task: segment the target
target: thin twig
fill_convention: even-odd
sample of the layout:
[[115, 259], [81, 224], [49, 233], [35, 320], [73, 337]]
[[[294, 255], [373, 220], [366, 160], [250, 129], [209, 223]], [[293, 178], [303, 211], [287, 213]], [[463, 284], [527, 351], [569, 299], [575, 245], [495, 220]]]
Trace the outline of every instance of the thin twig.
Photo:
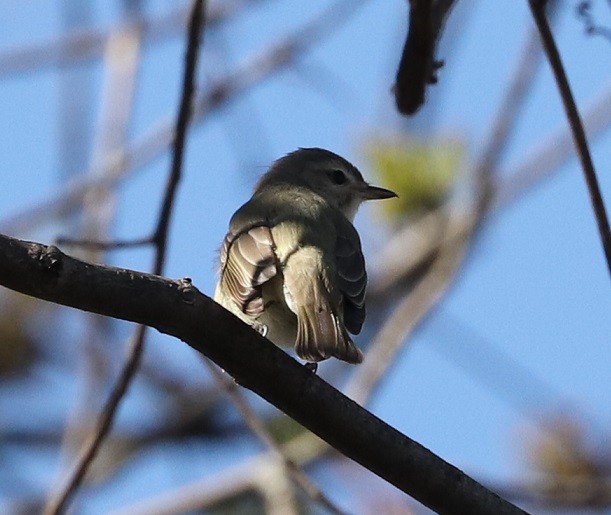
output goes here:
[[[125, 143], [131, 116], [141, 48], [141, 34], [135, 26], [124, 26], [108, 38], [105, 53], [105, 71], [101, 91], [100, 113], [93, 145], [91, 173], [98, 174], [108, 172], [101, 166], [107, 155], [120, 149]], [[106, 318], [88, 313], [86, 331], [83, 340], [80, 378], [82, 391], [69, 415], [64, 432], [62, 452], [66, 457], [62, 462], [71, 463], [75, 455], [79, 456], [81, 449], [86, 449], [88, 435], [94, 432], [96, 420], [95, 413], [100, 404], [101, 386], [108, 376], [106, 353], [107, 345], [102, 344], [108, 339], [110, 321]], [[84, 199], [82, 229], [84, 238], [93, 240], [105, 238], [115, 213], [115, 202], [113, 188], [101, 186], [91, 190]], [[103, 262], [102, 250], [89, 248], [82, 254], [90, 261]], [[65, 467], [61, 467], [57, 474], [58, 478], [63, 479]]]
[[[55, 38], [0, 51], [0, 77], [33, 72], [39, 72], [51, 67], [64, 67], [77, 65], [87, 61], [97, 59], [102, 55], [108, 39], [117, 30], [122, 30], [122, 26], [135, 26], [140, 31], [145, 44], [159, 43], [180, 33], [185, 28], [189, 12], [187, 7], [182, 5], [160, 15], [130, 16], [120, 21], [118, 25], [107, 28], [93, 28], [85, 30], [79, 28]], [[211, 4], [206, 16], [208, 27], [227, 21], [230, 17], [242, 11], [244, 7], [262, 0], [225, 0]]]
[[541, 37], [542, 42], [556, 81], [563, 104], [572, 132], [574, 141], [583, 171], [597, 223], [609, 271], [611, 275], [611, 232], [605, 207], [593, 164], [583, 126], [562, 62], [559, 52], [545, 14], [546, 0], [529, 0], [530, 8]]
[[365, 404], [391, 364], [406, 338], [440, 301], [449, 287], [465, 255], [472, 231], [465, 231], [465, 237], [461, 242], [454, 241], [455, 226], [460, 227], [466, 225], [473, 229], [477, 225], [474, 216], [466, 223], [458, 213], [449, 216], [446, 236], [442, 241], [438, 256], [413, 289], [399, 303], [377, 333], [361, 365], [354, 373], [344, 390], [346, 395], [361, 405]]
[[[368, 287], [368, 300], [371, 305], [388, 299], [388, 293], [397, 283], [398, 277], [411, 277], [434, 257], [439, 247], [439, 238], [430, 236], [438, 233], [447, 216], [443, 205], [395, 233], [372, 262], [371, 274], [374, 279]], [[552, 172], [574, 155], [570, 129], [563, 124], [546, 139], [525, 152], [523, 160], [498, 174], [494, 188], [494, 196], [489, 207], [489, 212], [496, 212], [508, 207], [549, 176]], [[584, 118], [588, 135], [592, 138], [601, 134], [611, 124], [611, 83], [586, 106]], [[455, 235], [458, 240], [463, 238], [463, 233]], [[405, 256], [404, 248], [410, 248], [409, 254]]]
[[[504, 152], [510, 134], [521, 111], [537, 67], [538, 45], [534, 36], [530, 34], [519, 54], [518, 64], [493, 122], [489, 140], [485, 143], [481, 156], [472, 172], [475, 191], [474, 206], [466, 212], [454, 202], [441, 208], [431, 221], [442, 231], [442, 237], [438, 236], [439, 230], [432, 231], [433, 247], [437, 256], [411, 292], [407, 294], [384, 323], [376, 335], [361, 367], [355, 371], [345, 391], [347, 395], [360, 403], [365, 403], [388, 368], [407, 337], [424, 318], [438, 303], [447, 290], [463, 259], [471, 239], [476, 234], [489, 207], [493, 192], [493, 175]], [[404, 247], [395, 247], [399, 255], [404, 255]], [[395, 282], [404, 278], [404, 272], [394, 278]], [[386, 281], [386, 288], [393, 286]]]
[[[185, 143], [186, 131], [190, 116], [194, 88], [195, 74], [200, 43], [201, 34], [205, 25], [205, 0], [195, 0], [193, 4], [188, 33], [188, 44], [186, 53], [182, 95], [176, 127], [176, 136], [174, 141], [172, 166], [165, 193], [163, 204], [155, 233], [156, 254], [153, 273], [159, 276], [162, 272], [165, 260], [167, 235], [176, 189], [180, 176]], [[102, 410], [95, 431], [86, 443], [66, 486], [55, 499], [52, 499], [45, 509], [45, 513], [54, 515], [64, 511], [69, 500], [81, 483], [84, 476], [111, 427], [116, 411], [138, 368], [145, 342], [146, 326], [138, 326], [132, 338], [127, 359], [123, 365], [121, 373], [113, 388], [110, 396]]]
[[173, 156], [170, 173], [167, 180], [164, 197], [157, 226], [153, 237], [157, 250], [153, 273], [158, 274], [162, 273], [166, 255], [168, 230], [174, 202], [176, 190], [181, 177], [185, 143], [188, 124], [192, 114], [192, 106], [194, 95], [196, 69], [200, 43], [201, 29], [204, 25], [205, 3], [201, 0], [194, 0], [189, 26], [188, 43], [185, 60], [186, 62], [183, 80], [183, 86], [173, 145]]
[[[281, 40], [254, 57], [250, 58], [233, 72], [216, 81], [209, 90], [199, 96], [194, 103], [192, 124], [196, 125], [206, 119], [208, 114], [226, 105], [228, 101], [236, 98], [275, 73], [290, 66], [309, 49], [331, 34], [350, 18], [366, 0], [361, 0], [355, 5], [355, 0], [344, 0], [336, 2], [319, 16], [305, 24], [292, 35]], [[127, 177], [161, 155], [171, 144], [174, 138], [174, 118], [164, 117], [152, 126], [146, 133], [124, 149], [109, 156], [104, 166], [111, 171], [103, 174], [104, 179], [91, 179], [89, 171], [83, 174], [84, 179], [79, 179], [63, 185], [60, 190], [13, 215], [0, 221], [0, 233], [21, 234], [43, 223], [78, 207], [89, 190], [102, 185], [112, 185]]]
[[250, 407], [241, 393], [237, 390], [237, 386], [233, 380], [218, 369], [216, 365], [204, 357], [203, 361], [216, 381], [229, 397], [249, 428], [282, 463], [295, 483], [308, 495], [312, 501], [319, 504], [331, 513], [338, 515], [346, 513], [339, 508], [314, 484], [297, 464], [287, 456], [282, 448], [269, 432], [262, 421]]

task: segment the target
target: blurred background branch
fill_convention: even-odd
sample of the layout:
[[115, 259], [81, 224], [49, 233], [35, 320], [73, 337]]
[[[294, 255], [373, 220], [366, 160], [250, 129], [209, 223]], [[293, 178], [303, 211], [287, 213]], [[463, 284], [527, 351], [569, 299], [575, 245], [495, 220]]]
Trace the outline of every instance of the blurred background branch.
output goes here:
[[426, 88], [437, 83], [437, 72], [443, 65], [443, 61], [436, 59], [437, 44], [442, 34], [445, 21], [453, 6], [455, 0], [409, 0], [408, 31], [396, 77], [396, 82], [393, 87], [397, 108], [402, 114], [411, 115], [417, 112], [425, 101]]
[[[0, 232], [18, 235], [33, 230], [37, 225], [55, 217], [64, 215], [79, 207], [90, 188], [107, 187], [140, 170], [152, 160], [158, 157], [170, 147], [174, 137], [174, 127], [172, 118], [168, 117], [154, 123], [144, 135], [119, 151], [106, 156], [105, 171], [88, 171], [78, 178], [63, 186], [51, 198], [36, 201], [34, 205], [0, 222]], [[209, 114], [223, 107], [237, 96], [246, 92], [275, 73], [292, 66], [301, 55], [320, 42], [320, 39], [330, 34], [329, 27], [330, 20], [348, 21], [349, 15], [355, 12], [353, 3], [346, 0], [342, 0], [337, 2], [319, 16], [304, 25], [293, 34], [273, 44], [269, 48], [249, 59], [224, 77], [214, 80], [207, 90], [202, 91], [194, 103], [192, 124], [196, 125], [203, 122]], [[345, 18], [335, 18], [341, 14]]]
[[[182, 92], [177, 118], [171, 167], [153, 239], [155, 254], [153, 269], [154, 275], [161, 275], [164, 268], [170, 219], [176, 195], [177, 187], [181, 177], [183, 157], [186, 141], [187, 128], [191, 115], [197, 65], [201, 34], [205, 27], [205, 2], [201, 0], [193, 0], [188, 27]], [[146, 326], [140, 325], [135, 329], [128, 347], [128, 354], [121, 368], [120, 375], [114, 384], [111, 392], [98, 417], [94, 428], [82, 445], [75, 465], [71, 471], [65, 484], [58, 492], [51, 496], [45, 508], [46, 514], [56, 514], [64, 512], [69, 501], [81, 484], [86, 473], [112, 426], [117, 409], [138, 369], [145, 344]], [[108, 205], [108, 192], [102, 190], [89, 193], [95, 197], [92, 202], [100, 209]], [[103, 232], [96, 226], [90, 236], [93, 240]], [[131, 88], [127, 87], [127, 97], [131, 99]], [[124, 104], [122, 114], [130, 111]], [[104, 152], [99, 159], [104, 158]]]
[[[291, 478], [293, 482], [303, 490], [313, 502], [319, 504], [329, 512], [338, 515], [345, 513], [334, 504], [307, 476], [302, 469], [285, 455], [283, 449], [276, 441], [259, 416], [251, 409], [243, 396], [239, 391], [236, 383], [227, 375], [208, 360], [203, 360], [211, 374], [221, 389], [227, 394], [249, 428], [252, 432], [271, 452], [277, 456], [277, 467], [280, 473]], [[297, 510], [294, 505], [291, 510]]]
[[[132, 115], [133, 98], [137, 79], [140, 54], [140, 35], [136, 26], [125, 26], [108, 38], [104, 60], [105, 76], [102, 93], [98, 126], [93, 145], [91, 173], [102, 173], [106, 171], [103, 165], [107, 155], [114, 153], [124, 145]], [[101, 409], [102, 402], [98, 395], [109, 376], [108, 364], [109, 360], [105, 343], [111, 338], [110, 321], [98, 315], [88, 315], [83, 338], [80, 369], [80, 392], [68, 418], [64, 434], [63, 462], [71, 462], [79, 454], [79, 450], [87, 444], [89, 435], [95, 431], [96, 410]], [[89, 240], [102, 240], [108, 238], [115, 213], [116, 198], [112, 188], [102, 185], [90, 190], [84, 198], [82, 220], [81, 224], [83, 237]], [[82, 258], [92, 262], [104, 262], [104, 255], [100, 250], [81, 252]], [[49, 508], [50, 512], [61, 511], [69, 493], [57, 492], [57, 496], [62, 499], [54, 510]], [[58, 474], [57, 483], [61, 482], [68, 466], [64, 463]], [[69, 489], [75, 489], [79, 486], [74, 479]]]
[[[106, 29], [86, 29], [76, 27], [66, 34], [55, 39], [24, 45], [0, 52], [0, 77], [14, 74], [39, 72], [49, 67], [68, 66], [75, 66], [86, 60], [100, 59], [104, 56], [109, 40], [127, 29], [139, 31], [144, 45], [159, 43], [168, 38], [179, 35], [186, 28], [189, 12], [188, 4], [171, 9], [160, 15], [150, 16], [142, 12], [134, 13], [122, 20], [119, 26], [112, 26]], [[209, 27], [225, 22], [229, 18], [239, 13], [250, 4], [262, 3], [262, 0], [227, 0], [223, 2], [211, 4], [207, 16]]]
[[[567, 506], [606, 510], [610, 456], [607, 425], [605, 335], [609, 330], [607, 276], [601, 277], [595, 238], [577, 174], [571, 132], [557, 115], [551, 81], [537, 71], [541, 53], [533, 30], [521, 45], [514, 27], [528, 26], [528, 6], [461, 2], [409, 2], [427, 16], [409, 17], [412, 44], [419, 26], [430, 43], [417, 85], [426, 101], [416, 117], [400, 118], [389, 89], [405, 37], [405, 6], [397, 3], [336, 1], [306, 10], [273, 0], [210, 1], [207, 12], [205, 58], [194, 103], [187, 182], [178, 199], [166, 273], [175, 277], [192, 276], [198, 287], [211, 288], [213, 254], [228, 219], [256, 177], [276, 157], [299, 146], [326, 146], [354, 160], [371, 182], [399, 181], [401, 199], [386, 212], [365, 213], [358, 218], [370, 276], [367, 322], [360, 342], [369, 355], [363, 367], [353, 369], [326, 362], [319, 374], [410, 434], [532, 511]], [[0, 127], [0, 167], [6, 180], [0, 189], [0, 231], [51, 242], [57, 234], [80, 255], [136, 269], [148, 269], [152, 228], [175, 135], [173, 108], [180, 85], [182, 39], [190, 10], [186, 2], [169, 7], [135, 0], [119, 0], [95, 6], [62, 0], [62, 12], [44, 25], [34, 3], [2, 8], [7, 24], [0, 41], [0, 86], [6, 128]], [[78, 509], [129, 513], [310, 511], [323, 509], [324, 497], [348, 512], [387, 513], [396, 494], [293, 421], [248, 394], [241, 396], [260, 435], [256, 438], [194, 356], [152, 334], [155, 340], [140, 361], [138, 378], [123, 401], [117, 422], [79, 488]], [[130, 328], [114, 321], [101, 328], [82, 316], [15, 295], [0, 296], [0, 478], [0, 512], [41, 512], [54, 470], [62, 473], [123, 366], [119, 358]], [[607, 1], [557, 3], [558, 15], [569, 13], [555, 28], [599, 174], [603, 199], [610, 183], [601, 165], [610, 161], [611, 92], [608, 78]], [[287, 473], [287, 463], [300, 467], [307, 476], [298, 489]], [[419, 513], [416, 503], [400, 496], [397, 511]], [[428, 89], [440, 58], [445, 60], [439, 83]], [[59, 102], [46, 114], [48, 92], [58, 91]], [[512, 434], [513, 425], [535, 427], [529, 436]], [[260, 439], [277, 442], [276, 448], [262, 452]], [[14, 16], [34, 6], [25, 23]], [[506, 440], [518, 442], [507, 458]], [[555, 415], [565, 410], [574, 416], [568, 421]]]

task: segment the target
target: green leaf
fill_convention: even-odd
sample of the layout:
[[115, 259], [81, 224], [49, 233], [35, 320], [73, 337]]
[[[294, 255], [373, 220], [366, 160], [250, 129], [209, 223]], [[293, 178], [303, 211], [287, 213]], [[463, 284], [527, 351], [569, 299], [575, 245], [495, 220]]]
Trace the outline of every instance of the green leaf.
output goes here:
[[366, 154], [382, 186], [395, 191], [398, 195], [397, 199], [386, 200], [380, 204], [382, 209], [393, 218], [415, 215], [434, 208], [441, 204], [446, 198], [452, 186], [465, 152], [465, 144], [457, 139], [439, 139], [427, 141], [405, 135], [405, 136], [374, 140], [366, 144]]

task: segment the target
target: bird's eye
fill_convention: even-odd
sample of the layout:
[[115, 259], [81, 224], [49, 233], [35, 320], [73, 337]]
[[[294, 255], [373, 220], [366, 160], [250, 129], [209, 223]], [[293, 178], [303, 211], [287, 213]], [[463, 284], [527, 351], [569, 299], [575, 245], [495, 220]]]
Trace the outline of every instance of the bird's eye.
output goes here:
[[343, 171], [337, 169], [330, 172], [329, 173], [330, 178], [333, 183], [337, 185], [341, 185], [347, 182], [347, 178]]

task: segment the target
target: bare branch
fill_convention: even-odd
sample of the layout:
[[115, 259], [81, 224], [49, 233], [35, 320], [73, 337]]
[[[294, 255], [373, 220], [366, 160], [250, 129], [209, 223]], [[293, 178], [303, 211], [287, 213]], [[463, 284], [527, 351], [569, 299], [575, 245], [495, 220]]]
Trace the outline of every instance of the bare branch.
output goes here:
[[606, 39], [611, 43], [611, 28], [597, 24], [594, 20], [591, 10], [592, 6], [590, 0], [582, 0], [577, 4], [576, 9], [577, 16], [580, 18], [583, 23], [586, 34], [591, 35], [597, 35]]
[[436, 73], [443, 63], [435, 58], [436, 47], [446, 19], [456, 0], [409, 0], [408, 32], [396, 77], [396, 82], [393, 88], [397, 108], [401, 114], [411, 115], [415, 114], [425, 101], [426, 86], [437, 83]]
[[[182, 96], [176, 126], [176, 133], [173, 150], [173, 158], [163, 203], [154, 235], [155, 252], [154, 274], [158, 275], [162, 273], [165, 260], [168, 229], [177, 186], [180, 179], [186, 132], [191, 113], [191, 105], [193, 96], [196, 68], [202, 30], [205, 25], [205, 2], [201, 0], [194, 0], [189, 25]], [[64, 511], [68, 502], [81, 483], [83, 478], [111, 427], [117, 409], [139, 365], [145, 342], [146, 326], [142, 325], [137, 328], [131, 341], [128, 357], [123, 365], [120, 376], [114, 386], [110, 396], [102, 410], [94, 432], [84, 446], [76, 465], [65, 486], [55, 498], [51, 499], [45, 510], [46, 514], [57, 514]]]
[[282, 466], [290, 475], [293, 480], [314, 502], [319, 504], [332, 514], [340, 515], [346, 512], [336, 507], [333, 503], [307, 476], [299, 466], [287, 456], [282, 448], [274, 439], [258, 416], [254, 412], [237, 389], [237, 385], [227, 376], [208, 360], [204, 359], [205, 364], [217, 383], [229, 397], [254, 435], [276, 456]]
[[541, 37], [542, 42], [556, 81], [563, 104], [572, 132], [574, 141], [581, 164], [593, 207], [608, 267], [609, 272], [611, 275], [611, 232], [604, 203], [589, 150], [582, 122], [571, 91], [569, 83], [552, 33], [545, 14], [546, 0], [529, 0], [531, 11]]
[[[146, 17], [137, 16], [128, 18], [120, 22], [122, 26], [103, 29], [75, 30], [56, 39], [29, 44], [0, 53], [0, 76], [4, 76], [27, 72], [38, 72], [49, 67], [74, 65], [101, 57], [108, 40], [114, 32], [122, 30], [126, 27], [135, 27], [142, 35], [144, 44], [156, 43], [180, 33], [185, 28], [189, 11], [187, 7], [181, 5], [161, 15]], [[222, 22], [246, 6], [261, 0], [224, 0], [223, 2], [213, 3], [207, 14], [207, 24], [211, 26]]]
[[[362, 0], [355, 6], [354, 0], [341, 0], [336, 2], [319, 16], [306, 24], [290, 36], [285, 38], [246, 62], [233, 72], [215, 82], [208, 92], [201, 94], [194, 103], [192, 125], [203, 122], [206, 116], [277, 72], [291, 65], [310, 48], [332, 33], [353, 15], [366, 0]], [[68, 212], [78, 207], [89, 190], [102, 185], [111, 185], [123, 179], [161, 155], [171, 144], [174, 139], [174, 119], [167, 117], [159, 121], [137, 140], [122, 150], [107, 157], [104, 167], [110, 171], [99, 175], [104, 177], [99, 179], [91, 179], [88, 171], [85, 178], [72, 181], [45, 200], [39, 201], [16, 214], [0, 221], [0, 233], [21, 234], [44, 221]]]
[[481, 513], [498, 514], [523, 512], [492, 493], [451, 465], [381, 421], [333, 388], [213, 301], [200, 293], [187, 281], [168, 281], [158, 276], [99, 265], [91, 265], [67, 256], [56, 248], [0, 236], [0, 284], [20, 292], [57, 303], [121, 319], [148, 325], [182, 340], [211, 359], [235, 378], [238, 383], [260, 395], [343, 453], [439, 513]]

